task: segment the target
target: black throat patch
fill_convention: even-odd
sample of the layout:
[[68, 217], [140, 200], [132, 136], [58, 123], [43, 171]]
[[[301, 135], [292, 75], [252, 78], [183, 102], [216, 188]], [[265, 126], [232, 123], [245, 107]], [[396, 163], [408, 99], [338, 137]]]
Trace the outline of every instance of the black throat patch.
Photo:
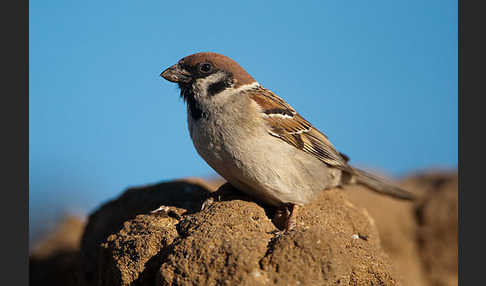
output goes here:
[[194, 94], [191, 86], [180, 86], [181, 92], [181, 96], [188, 106], [188, 110], [189, 114], [193, 120], [197, 121], [198, 120], [202, 117], [207, 117], [207, 114], [203, 112], [196, 100], [195, 101]]
[[200, 119], [204, 115], [206, 115], [201, 109], [198, 105], [198, 103], [193, 99], [187, 102], [189, 109], [190, 116], [196, 121]]

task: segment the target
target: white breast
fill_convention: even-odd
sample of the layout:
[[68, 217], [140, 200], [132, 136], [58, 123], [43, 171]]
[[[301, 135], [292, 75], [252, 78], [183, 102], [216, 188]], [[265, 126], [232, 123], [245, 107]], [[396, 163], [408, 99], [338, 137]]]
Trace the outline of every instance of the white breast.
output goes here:
[[195, 122], [189, 115], [188, 120], [190, 134], [195, 147], [200, 156], [217, 172], [237, 188], [262, 201], [275, 206], [289, 202], [299, 204], [304, 204], [310, 201], [317, 192], [329, 186], [330, 180], [322, 178], [335, 174], [330, 173], [322, 162], [308, 154], [301, 151], [281, 140], [269, 135], [257, 110], [249, 108], [250, 101], [242, 97], [232, 97], [236, 100], [230, 104], [223, 105], [227, 108], [213, 109], [217, 111], [209, 114], [209, 118], [201, 118]]

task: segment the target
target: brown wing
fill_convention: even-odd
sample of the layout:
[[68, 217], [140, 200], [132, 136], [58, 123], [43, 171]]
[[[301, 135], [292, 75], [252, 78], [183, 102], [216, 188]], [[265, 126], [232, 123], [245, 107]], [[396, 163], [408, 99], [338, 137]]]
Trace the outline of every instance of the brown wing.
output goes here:
[[301, 116], [288, 104], [282, 99], [269, 90], [259, 87], [259, 88], [248, 91], [250, 96], [261, 108], [269, 128], [269, 134], [281, 139], [299, 149], [313, 155], [323, 162], [340, 169], [347, 170], [350, 168], [347, 164], [348, 156], [343, 156], [338, 152], [325, 135], [315, 128]]

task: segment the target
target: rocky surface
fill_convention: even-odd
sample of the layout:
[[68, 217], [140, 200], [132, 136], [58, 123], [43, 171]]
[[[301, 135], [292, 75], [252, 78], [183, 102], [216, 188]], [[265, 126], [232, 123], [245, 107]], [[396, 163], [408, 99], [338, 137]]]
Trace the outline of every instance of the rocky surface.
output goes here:
[[77, 280], [80, 244], [80, 239], [84, 229], [84, 222], [81, 218], [73, 216], [69, 216], [60, 222], [57, 228], [32, 250], [29, 261], [29, 285], [75, 285]]
[[[58, 231], [55, 236], [58, 242], [41, 244], [31, 256], [31, 285], [69, 285], [419, 285], [457, 285], [457, 173], [419, 174], [401, 181], [402, 185], [421, 195], [422, 199], [414, 204], [381, 196], [357, 186], [325, 191], [313, 202], [305, 207], [297, 209], [297, 228], [287, 233], [278, 232], [273, 220], [274, 210], [259, 205], [227, 184], [216, 190], [221, 181], [206, 182], [198, 179], [176, 181], [127, 190], [118, 198], [105, 204], [91, 214], [85, 228], [81, 223], [76, 231]], [[52, 258], [66, 250], [68, 255], [58, 261]], [[201, 211], [202, 203], [210, 197], [215, 199]], [[77, 243], [61, 243], [64, 238], [72, 242], [77, 235]]]
[[183, 218], [178, 226], [180, 236], [171, 248], [168, 256], [163, 259], [160, 269], [156, 285], [396, 285], [388, 259], [380, 248], [378, 234], [371, 219], [361, 210], [345, 199], [339, 190], [324, 191], [319, 198], [305, 208], [297, 209], [297, 228], [289, 233], [279, 233], [263, 207], [251, 201], [247, 197], [235, 193], [229, 185], [224, 185], [216, 194], [222, 201], [217, 200], [205, 210], [188, 217]]
[[[420, 196], [420, 200], [414, 204], [394, 199], [371, 192], [357, 186], [346, 188], [351, 201], [367, 209], [376, 222], [382, 242], [382, 246], [386, 253], [390, 256], [399, 275], [398, 279], [405, 285], [425, 286], [430, 285], [457, 285], [457, 251], [458, 195], [457, 172], [429, 171], [415, 174], [406, 178], [400, 182], [401, 186], [414, 192]], [[443, 256], [450, 256], [454, 258], [447, 260], [456, 267], [449, 267], [448, 271], [428, 270], [434, 268], [433, 264], [443, 264], [443, 259], [439, 256], [429, 256], [428, 263], [424, 257], [424, 243], [429, 245], [440, 246]], [[435, 226], [431, 223], [424, 225], [420, 216], [423, 209], [429, 209], [431, 204], [448, 211], [442, 212], [428, 212], [429, 219], [435, 219]], [[424, 237], [424, 232], [433, 231], [434, 228], [447, 229], [442, 237], [434, 238], [430, 236]], [[434, 276], [448, 277], [448, 283], [431, 278]]]
[[423, 263], [424, 270], [432, 286], [433, 285], [446, 285], [448, 286], [457, 285], [458, 267], [458, 195], [457, 191], [458, 185], [458, 181], [457, 177], [451, 177], [446, 179], [438, 178], [426, 194], [423, 202], [418, 205], [416, 209], [416, 218], [418, 223], [417, 242], [421, 259]]
[[[203, 181], [194, 179], [182, 181], [175, 181], [137, 188], [129, 189], [118, 198], [109, 202], [90, 215], [89, 220], [81, 241], [81, 275], [80, 279], [82, 285], [129, 285], [117, 282], [131, 283], [138, 280], [138, 285], [143, 285], [144, 277], [139, 277], [142, 272], [137, 270], [143, 268], [145, 263], [162, 248], [170, 244], [175, 236], [173, 226], [178, 222], [171, 216], [161, 217], [150, 212], [162, 206], [170, 206], [172, 211], [181, 209], [185, 215], [199, 211], [202, 203], [210, 194], [210, 186]], [[104, 267], [113, 267], [113, 277], [106, 276], [108, 270], [99, 267], [100, 263]], [[130, 265], [131, 269], [123, 268], [123, 264]], [[153, 272], [148, 275], [153, 277]], [[115, 284], [107, 284], [111, 282]]]

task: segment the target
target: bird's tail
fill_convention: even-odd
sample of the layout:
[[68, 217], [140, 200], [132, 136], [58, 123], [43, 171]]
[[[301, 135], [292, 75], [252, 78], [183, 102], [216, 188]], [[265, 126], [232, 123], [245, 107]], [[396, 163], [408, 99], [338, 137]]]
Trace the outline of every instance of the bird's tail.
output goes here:
[[355, 183], [363, 185], [368, 187], [372, 190], [378, 193], [390, 196], [395, 198], [412, 201], [416, 200], [416, 196], [412, 193], [396, 186], [391, 183], [386, 182], [385, 180], [378, 177], [377, 176], [356, 168], [352, 167], [352, 172], [351, 183]]

